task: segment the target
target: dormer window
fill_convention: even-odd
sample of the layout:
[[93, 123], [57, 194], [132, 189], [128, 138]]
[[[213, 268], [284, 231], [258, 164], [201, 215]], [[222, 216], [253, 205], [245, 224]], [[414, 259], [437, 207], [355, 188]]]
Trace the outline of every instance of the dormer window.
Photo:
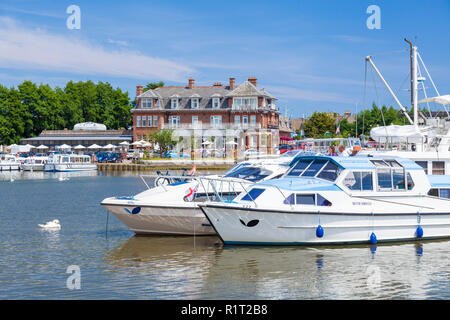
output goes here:
[[177, 98], [171, 98], [171, 109], [177, 109], [179, 105], [179, 99]]
[[153, 99], [151, 98], [143, 98], [142, 101], [142, 108], [152, 108], [152, 103]]
[[220, 98], [213, 98], [212, 101], [212, 108], [215, 109], [219, 109], [220, 107]]
[[191, 98], [191, 108], [194, 109], [198, 109], [199, 107], [199, 98]]

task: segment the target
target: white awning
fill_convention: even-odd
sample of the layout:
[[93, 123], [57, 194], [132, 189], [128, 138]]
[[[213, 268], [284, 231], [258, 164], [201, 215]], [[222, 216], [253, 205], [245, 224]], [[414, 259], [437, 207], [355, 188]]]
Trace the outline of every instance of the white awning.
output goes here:
[[432, 102], [434, 102], [443, 105], [449, 105], [450, 103], [450, 95], [442, 95], [444, 96], [440, 96], [424, 99], [419, 101], [419, 103]]
[[78, 145], [73, 148], [77, 150], [82, 149], [83, 149], [87, 148], [82, 145]]
[[92, 144], [94, 145], [91, 145], [87, 148], [90, 149], [97, 149], [102, 148], [102, 147], [96, 144]]
[[397, 125], [391, 125], [389, 126], [383, 126], [372, 128], [370, 131], [370, 135], [375, 141], [380, 142], [386, 142], [386, 141], [394, 143], [401, 142], [417, 143], [422, 141], [422, 139], [428, 131], [429, 128], [419, 128], [413, 125], [403, 125], [405, 126]]
[[39, 145], [41, 146], [36, 147], [36, 149], [48, 149], [48, 147], [44, 145]]

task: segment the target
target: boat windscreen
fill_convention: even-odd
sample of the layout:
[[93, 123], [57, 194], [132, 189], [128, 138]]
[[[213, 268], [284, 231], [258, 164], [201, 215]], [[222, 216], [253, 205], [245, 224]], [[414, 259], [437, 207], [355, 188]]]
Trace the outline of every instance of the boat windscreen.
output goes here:
[[229, 177], [243, 179], [253, 182], [255, 182], [259, 181], [272, 174], [272, 171], [266, 169], [254, 167], [247, 167], [247, 166], [233, 171], [226, 175], [225, 176], [225, 177]]

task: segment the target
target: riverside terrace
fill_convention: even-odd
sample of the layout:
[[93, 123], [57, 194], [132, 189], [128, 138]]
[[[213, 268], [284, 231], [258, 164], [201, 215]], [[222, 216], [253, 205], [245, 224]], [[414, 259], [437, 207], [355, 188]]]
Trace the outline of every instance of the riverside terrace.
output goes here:
[[123, 129], [115, 130], [106, 130], [105, 126], [97, 124], [89, 124], [89, 126], [85, 126], [83, 129], [79, 129], [79, 126], [75, 125], [74, 130], [45, 130], [37, 137], [21, 139], [20, 144], [23, 145], [29, 144], [34, 146], [45, 145], [52, 149], [53, 149], [58, 145], [66, 144], [72, 147], [79, 145], [83, 145], [85, 146], [95, 144], [102, 146], [110, 144], [117, 145], [121, 142], [126, 141], [130, 143], [132, 142], [132, 131]]

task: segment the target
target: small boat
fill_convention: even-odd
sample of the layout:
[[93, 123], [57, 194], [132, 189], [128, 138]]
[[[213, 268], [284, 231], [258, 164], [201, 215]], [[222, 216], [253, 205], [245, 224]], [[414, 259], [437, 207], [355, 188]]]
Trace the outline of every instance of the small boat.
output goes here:
[[27, 171], [43, 171], [44, 169], [45, 164], [48, 160], [48, 156], [33, 156], [25, 159], [21, 166], [22, 170]]
[[301, 245], [363, 243], [445, 238], [450, 237], [450, 200], [428, 195], [431, 185], [422, 167], [410, 159], [395, 157], [369, 157], [357, 156], [351, 157], [308, 156], [295, 158], [283, 178], [254, 184], [230, 202], [206, 202], [198, 205], [225, 244], [264, 245]]
[[[249, 160], [237, 164], [222, 175], [213, 175], [200, 177], [180, 176], [142, 175], [141, 177], [149, 189], [133, 196], [105, 198], [101, 203], [106, 209], [112, 213], [130, 229], [137, 234], [184, 235], [215, 235], [215, 231], [198, 207], [199, 203], [209, 200], [213, 200], [226, 199], [230, 200], [244, 190], [246, 184], [278, 178], [284, 174], [289, 167], [288, 165], [292, 158], [288, 156], [280, 156], [280, 157], [268, 160]], [[162, 181], [167, 181], [167, 183], [160, 183], [151, 189], [145, 182], [145, 178], [152, 178], [155, 182]], [[216, 178], [223, 178], [223, 183], [214, 183]]]
[[20, 170], [21, 164], [20, 158], [10, 154], [5, 154], [1, 156], [0, 163], [0, 171], [5, 171]]
[[49, 172], [63, 172], [82, 171], [97, 170], [97, 164], [93, 163], [92, 158], [88, 155], [66, 154], [54, 154], [49, 157], [47, 162], [44, 166], [44, 171]]

